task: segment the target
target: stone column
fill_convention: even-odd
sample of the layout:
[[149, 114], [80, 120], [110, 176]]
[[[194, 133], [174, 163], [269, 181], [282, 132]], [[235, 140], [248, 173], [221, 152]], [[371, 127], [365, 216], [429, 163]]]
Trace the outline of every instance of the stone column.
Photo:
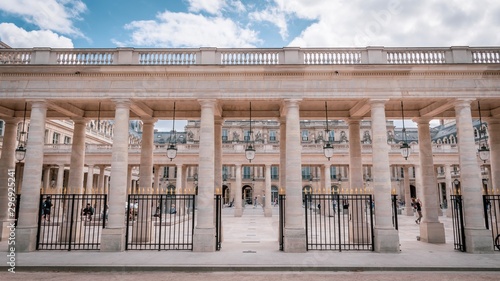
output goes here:
[[413, 216], [414, 214], [414, 210], [411, 204], [412, 201], [411, 198], [410, 180], [411, 166], [405, 166], [405, 172], [403, 180], [404, 189], [405, 201], [405, 214], [408, 216]]
[[361, 147], [360, 128], [360, 119], [348, 119], [349, 129], [349, 181], [351, 190], [355, 191], [356, 189], [360, 191], [363, 189], [363, 171]]
[[284, 101], [283, 113], [285, 113], [286, 127], [286, 164], [285, 162], [286, 176], [285, 182], [286, 190], [286, 201], [285, 219], [284, 242], [285, 252], [306, 252], [305, 221], [302, 205], [302, 190], [301, 167], [301, 150], [299, 106], [300, 100], [294, 99], [288, 99]]
[[[142, 119], [143, 123], [143, 129], [141, 145], [141, 151], [139, 171], [139, 187], [138, 185], [139, 194], [151, 194], [152, 184], [153, 156], [154, 125], [156, 120], [152, 118]], [[132, 230], [135, 235], [133, 237], [135, 242], [146, 242], [150, 241], [151, 237], [152, 224], [151, 221], [153, 214], [152, 212], [157, 210], [152, 210], [151, 202], [148, 200], [138, 200], [138, 211], [137, 221], [133, 226]]]
[[64, 164], [59, 164], [58, 167], [57, 177], [56, 188], [56, 194], [62, 194], [63, 192], [64, 174], [65, 168]]
[[490, 181], [491, 185], [495, 190], [495, 194], [499, 194], [500, 188], [500, 118], [489, 118], [488, 121], [488, 130], [490, 150], [490, 170], [491, 176]]
[[124, 251], [125, 247], [125, 226], [124, 211], [127, 194], [128, 147], [129, 117], [130, 101], [124, 99], [114, 101], [116, 106], [115, 113], [114, 135], [112, 149], [111, 175], [109, 193], [109, 211], [108, 222], [105, 229], [102, 230], [101, 241], [101, 251]]
[[43, 101], [34, 101], [31, 108], [29, 132], [29, 137], [26, 148], [27, 151], [25, 161], [23, 176], [23, 183], [22, 198], [20, 208], [20, 213], [16, 233], [16, 250], [20, 252], [30, 252], [36, 250], [36, 240], [40, 193], [40, 180], [42, 176], [43, 155], [47, 104]]
[[[184, 189], [183, 191], [184, 183], [184, 168], [183, 164], [177, 164], [176, 166], [177, 170], [176, 181], [176, 194], [185, 194]], [[176, 209], [179, 214], [182, 215], [185, 213], [185, 201], [183, 200], [176, 200]]]
[[153, 167], [153, 160], [154, 138], [154, 125], [157, 120], [152, 118], [143, 119], [143, 131], [142, 136], [141, 147], [139, 185], [139, 189], [144, 190], [144, 194], [151, 194], [152, 185]]
[[0, 206], [2, 206], [0, 210], [0, 241], [4, 241], [9, 237], [10, 231], [8, 227], [15, 222], [12, 210], [13, 206], [9, 205], [10, 199], [16, 199], [16, 184], [15, 158], [17, 125], [20, 121], [18, 119], [10, 118], [4, 118], [5, 125], [5, 129], [3, 138], [2, 151], [0, 159]]
[[370, 100], [371, 108], [372, 132], [373, 137], [372, 148], [372, 161], [373, 165], [372, 169], [373, 177], [373, 190], [375, 197], [375, 212], [374, 243], [376, 252], [399, 252], [399, 238], [398, 233], [392, 225], [391, 183], [389, 156], [390, 147], [387, 142], [387, 133], [385, 111], [385, 104], [386, 100]]
[[[321, 181], [323, 186], [325, 197], [328, 198], [327, 195], [330, 194], [330, 197], [333, 194], [331, 186], [331, 178], [330, 163], [326, 164], [325, 164], [321, 167], [322, 177], [322, 181]], [[333, 216], [333, 203], [332, 205], [330, 200], [325, 200], [320, 203], [321, 205], [321, 214], [323, 215], [327, 215], [332, 214]]]
[[420, 233], [421, 241], [431, 243], [445, 243], [445, 233], [443, 223], [439, 222], [439, 212], [438, 195], [436, 185], [436, 177], [434, 164], [430, 131], [429, 124], [430, 119], [426, 118], [417, 118], [416, 121], [418, 125], [419, 157], [421, 170], [420, 168], [422, 183], [422, 211], [423, 217], [420, 226]]
[[[360, 126], [361, 119], [348, 119], [349, 129], [349, 177], [350, 191], [356, 194], [363, 194], [364, 192], [363, 174], [362, 153], [361, 145]], [[352, 220], [352, 224], [349, 224], [350, 228], [349, 236], [350, 241], [357, 243], [366, 243], [365, 238], [368, 231], [368, 222], [365, 218], [363, 210], [365, 210], [365, 200], [358, 202], [351, 202], [351, 207], [349, 208], [350, 216]]]
[[104, 194], [105, 171], [105, 167], [104, 165], [100, 165], [99, 167], [100, 173], [99, 171], [98, 186], [98, 194]]
[[132, 172], [133, 166], [131, 165], [127, 165], [127, 182], [126, 186], [127, 194], [132, 194], [134, 193], [132, 179]]
[[153, 194], [159, 194], [159, 190], [160, 186], [159, 182], [160, 180], [160, 173], [161, 175], [160, 168], [162, 166], [156, 165], [154, 165], [154, 172], [153, 189]]
[[444, 166], [445, 171], [444, 174], [445, 172], [446, 198], [447, 206], [446, 213], [446, 217], [452, 217], [452, 214], [451, 209], [452, 211], [451, 204], [451, 195], [454, 193], [452, 192], [453, 188], [451, 174], [452, 168], [451, 170], [451, 165], [448, 165], [448, 164]]
[[242, 201], [242, 167], [240, 164], [236, 164], [235, 167], [235, 182], [234, 193], [235, 199], [234, 216], [237, 217], [241, 217], [243, 212]]
[[46, 165], [43, 171], [43, 187], [42, 194], [46, 194], [50, 193], [49, 189], [50, 183], [50, 172], [51, 168], [50, 165]]
[[485, 229], [483, 207], [481, 174], [476, 155], [477, 151], [474, 136], [471, 113], [470, 100], [462, 99], [458, 99], [455, 104], [455, 109], [457, 128], [457, 133], [459, 137], [458, 145], [459, 153], [461, 191], [463, 198], [463, 206], [465, 226], [465, 235], [466, 251], [470, 253], [488, 253], [493, 251], [493, 246], [491, 239], [491, 232]]
[[93, 185], [94, 165], [92, 164], [88, 164], [88, 168], [86, 182], [85, 194], [93, 194]]
[[84, 160], [85, 162], [85, 140], [86, 120], [82, 118], [74, 118], [74, 128], [72, 140], [72, 147], [70, 163], [69, 178], [67, 190], [67, 194], [82, 194], [83, 192]]
[[215, 181], [214, 177], [215, 171], [214, 167], [215, 159], [215, 143], [214, 139], [215, 131], [214, 127], [215, 117], [215, 109], [216, 101], [211, 99], [198, 100], [201, 106], [199, 158], [198, 174], [197, 219], [197, 224], [194, 230], [193, 243], [193, 251], [198, 252], [215, 252], [215, 236], [214, 213], [214, 189]]
[[264, 216], [267, 217], [272, 217], [272, 213], [271, 194], [271, 164], [266, 164], [265, 167], [265, 193], [264, 212]]

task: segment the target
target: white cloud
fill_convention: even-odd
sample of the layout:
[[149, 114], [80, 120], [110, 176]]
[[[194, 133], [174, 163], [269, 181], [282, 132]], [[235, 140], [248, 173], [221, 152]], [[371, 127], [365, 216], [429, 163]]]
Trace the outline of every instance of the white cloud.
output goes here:
[[23, 48], [42, 47], [65, 48], [73, 48], [72, 40], [66, 37], [57, 34], [49, 30], [43, 30], [27, 31], [11, 23], [0, 23], [0, 41], [5, 43], [14, 48]]
[[242, 2], [238, 0], [188, 0], [188, 11], [197, 13], [200, 12], [206, 12], [213, 15], [221, 15], [223, 11], [230, 10], [234, 11], [241, 12], [245, 10], [245, 8]]
[[259, 11], [253, 12], [249, 14], [249, 19], [256, 21], [263, 21], [271, 23], [277, 26], [280, 31], [280, 35], [283, 40], [287, 39], [288, 35], [288, 28], [287, 24], [286, 15], [284, 12], [274, 8], [272, 8]]
[[139, 21], [134, 21], [126, 25], [125, 28], [132, 31], [130, 42], [114, 42], [121, 45], [168, 47], [254, 47], [259, 41], [256, 31], [241, 27], [231, 19], [220, 17], [207, 17], [199, 15], [166, 11], [157, 15], [157, 20]]
[[[338, 1], [326, 0], [274, 0], [266, 9], [257, 13], [262, 15], [285, 14], [287, 19], [292, 20], [296, 18], [311, 20], [315, 22], [309, 26], [298, 36], [290, 41], [289, 46], [311, 47], [344, 46], [349, 47], [356, 46], [360, 47], [372, 45], [393, 46], [410, 46], [495, 45], [500, 44], [500, 33], [494, 32], [492, 28], [499, 26], [500, 2], [493, 0], [480, 0], [473, 2], [462, 0], [454, 0], [444, 1], [436, 0], [406, 1], [394, 0], [387, 1], [383, 0], [342, 0]], [[282, 21], [278, 20], [275, 23], [283, 35], [285, 28]], [[274, 22], [265, 17], [259, 19]]]
[[0, 3], [0, 10], [15, 15], [20, 16], [26, 21], [37, 26], [43, 30], [51, 30], [60, 33], [69, 35], [84, 36], [74, 25], [72, 21], [80, 19], [80, 15], [86, 11], [87, 9], [86, 5], [80, 0], [6, 0], [2, 0]]

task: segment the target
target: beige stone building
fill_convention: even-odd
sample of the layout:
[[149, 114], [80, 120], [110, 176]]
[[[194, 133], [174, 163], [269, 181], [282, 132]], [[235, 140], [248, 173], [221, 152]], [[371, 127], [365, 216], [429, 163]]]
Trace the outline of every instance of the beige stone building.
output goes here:
[[[69, 167], [68, 185], [69, 193], [83, 193], [83, 170], [87, 163], [110, 167], [109, 202], [109, 221], [102, 232], [101, 251], [122, 251], [125, 246], [126, 227], [123, 217], [123, 205], [128, 193], [159, 193], [161, 179], [175, 179], [175, 193], [182, 194], [197, 193], [197, 214], [193, 237], [193, 251], [214, 251], [216, 246], [214, 194], [223, 193], [227, 204], [234, 199], [234, 216], [242, 216], [244, 199], [256, 197], [264, 204], [264, 214], [269, 216], [273, 190], [287, 195], [284, 213], [283, 243], [285, 252], [302, 252], [306, 250], [303, 204], [303, 190], [328, 194], [332, 191], [349, 194], [368, 192], [373, 194], [376, 208], [372, 247], [379, 252], [398, 252], [399, 238], [391, 220], [391, 194], [396, 192], [408, 202], [411, 195], [411, 179], [423, 204], [424, 217], [420, 229], [421, 240], [430, 243], [443, 243], [445, 230], [439, 219], [442, 193], [451, 192], [452, 178], [459, 178], [460, 191], [464, 198], [465, 236], [468, 252], [492, 252], [491, 233], [485, 227], [482, 205], [483, 179], [494, 189], [500, 184], [500, 145], [499, 124], [500, 54], [498, 48], [394, 48], [370, 47], [345, 49], [307, 49], [293, 48], [271, 49], [139, 49], [127, 48], [92, 50], [38, 48], [36, 49], [0, 49], [0, 107], [5, 126], [0, 172], [5, 177], [15, 165], [16, 129], [23, 116], [26, 102], [30, 128], [22, 180], [23, 190], [17, 232], [19, 251], [33, 251], [36, 246], [37, 211], [35, 207], [44, 165], [53, 165], [57, 152], [46, 150], [45, 129], [46, 120], [74, 120], [71, 151], [67, 151]], [[98, 118], [113, 120], [113, 142], [110, 148], [93, 150], [85, 146], [87, 122]], [[155, 144], [154, 123], [161, 119], [199, 120], [188, 123], [183, 142], [170, 140], [165, 145]], [[389, 119], [413, 119], [418, 125], [418, 142], [410, 143], [411, 155], [402, 158], [400, 140]], [[474, 133], [474, 120], [482, 115], [487, 125], [490, 156], [485, 162], [477, 158], [478, 141]], [[456, 122], [456, 136], [446, 135], [433, 140], [429, 122], [433, 119], [449, 119]], [[130, 144], [130, 120], [140, 120], [142, 128], [141, 145]], [[131, 186], [130, 170], [139, 167], [139, 184]], [[166, 158], [166, 149], [172, 145], [177, 149], [175, 157]], [[326, 130], [320, 122], [325, 120], [332, 126]], [[436, 188], [439, 177], [445, 188]], [[0, 184], [9, 182], [5, 178], [0, 178]]]

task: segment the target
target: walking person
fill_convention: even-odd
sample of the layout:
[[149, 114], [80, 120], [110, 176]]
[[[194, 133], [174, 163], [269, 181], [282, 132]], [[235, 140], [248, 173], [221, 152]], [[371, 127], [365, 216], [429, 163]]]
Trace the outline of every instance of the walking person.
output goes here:
[[415, 209], [418, 216], [416, 220], [414, 221], [419, 225], [422, 217], [422, 212], [421, 205], [422, 207], [421, 201], [417, 198], [412, 198], [412, 204], [414, 208]]

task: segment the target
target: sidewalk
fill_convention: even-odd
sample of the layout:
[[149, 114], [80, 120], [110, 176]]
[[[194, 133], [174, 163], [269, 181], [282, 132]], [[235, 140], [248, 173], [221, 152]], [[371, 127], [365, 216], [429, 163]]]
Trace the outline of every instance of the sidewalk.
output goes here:
[[[244, 211], [243, 217], [234, 218], [232, 208], [223, 208], [223, 240], [221, 252], [201, 253], [186, 251], [130, 251], [114, 253], [93, 251], [40, 251], [29, 253], [17, 253], [16, 271], [111, 271], [137, 271], [154, 270], [177, 271], [420, 271], [500, 271], [500, 252], [496, 251], [492, 254], [471, 254], [453, 250], [453, 237], [451, 219], [443, 216], [439, 218], [445, 225], [447, 244], [428, 244], [417, 240], [419, 226], [415, 224], [414, 217], [399, 215], [399, 228], [401, 249], [399, 253], [385, 253], [346, 251], [311, 251], [304, 253], [281, 253], [278, 248], [278, 207], [273, 208], [273, 217], [264, 218], [262, 208], [249, 206]], [[0, 246], [4, 255], [7, 247], [6, 242], [1, 242]]]

